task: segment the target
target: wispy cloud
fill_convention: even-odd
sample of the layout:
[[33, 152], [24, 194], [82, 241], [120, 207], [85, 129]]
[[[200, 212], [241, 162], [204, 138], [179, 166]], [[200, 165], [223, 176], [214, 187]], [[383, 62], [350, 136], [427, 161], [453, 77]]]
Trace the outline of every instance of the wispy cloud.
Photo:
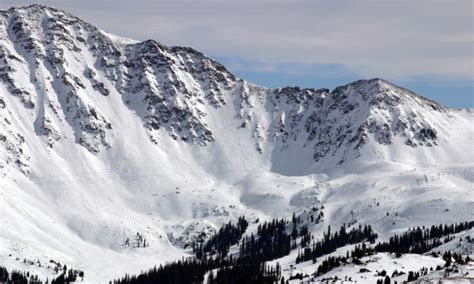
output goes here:
[[[252, 68], [256, 71], [273, 71], [287, 68], [286, 72], [297, 72], [296, 65], [301, 65], [298, 70], [305, 73], [307, 66], [341, 66], [364, 77], [384, 77], [391, 80], [406, 80], [417, 77], [430, 76], [456, 78], [460, 80], [474, 80], [474, 58], [472, 46], [474, 45], [473, 0], [443, 1], [439, 0], [357, 1], [324, 1], [320, 0], [302, 1], [251, 1], [247, 0], [163, 1], [139, 0], [134, 1], [114, 0], [85, 0], [81, 1], [51, 0], [39, 2], [65, 9], [110, 32], [140, 40], [153, 38], [166, 44], [192, 46], [214, 57], [223, 58], [237, 58], [247, 63], [236, 68]], [[14, 1], [2, 0], [0, 7], [27, 3], [27, 1]]]

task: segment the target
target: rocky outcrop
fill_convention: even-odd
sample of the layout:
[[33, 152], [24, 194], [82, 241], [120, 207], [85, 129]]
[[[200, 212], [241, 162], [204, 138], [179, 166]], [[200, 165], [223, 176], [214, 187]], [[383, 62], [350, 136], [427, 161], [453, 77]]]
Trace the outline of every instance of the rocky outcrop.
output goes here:
[[[100, 153], [111, 147], [110, 139], [114, 136], [114, 121], [108, 118], [97, 102], [101, 97], [112, 102], [112, 97], [120, 96], [122, 102], [140, 118], [152, 142], [159, 145], [160, 135], [165, 134], [182, 143], [205, 146], [219, 139], [208, 119], [222, 109], [235, 112], [236, 127], [247, 130], [255, 143], [255, 151], [263, 155], [269, 143], [275, 143], [282, 152], [297, 141], [302, 141], [302, 147], [312, 147], [315, 163], [328, 156], [341, 156], [340, 164], [346, 159], [357, 158], [362, 148], [371, 141], [379, 145], [391, 145], [396, 137], [402, 137], [408, 147], [436, 146], [441, 132], [425, 114], [434, 113], [443, 118], [449, 110], [381, 79], [362, 80], [330, 90], [290, 87], [271, 89], [256, 86], [235, 77], [224, 66], [191, 48], [165, 46], [153, 40], [138, 42], [120, 40], [69, 14], [56, 9], [38, 5], [27, 6], [0, 12], [0, 82], [11, 95], [17, 97], [24, 107], [37, 113], [40, 124], [39, 135], [43, 135], [50, 148], [62, 141], [62, 126], [53, 121], [64, 121], [74, 130], [75, 141], [93, 153]], [[51, 113], [51, 101], [57, 102]]]

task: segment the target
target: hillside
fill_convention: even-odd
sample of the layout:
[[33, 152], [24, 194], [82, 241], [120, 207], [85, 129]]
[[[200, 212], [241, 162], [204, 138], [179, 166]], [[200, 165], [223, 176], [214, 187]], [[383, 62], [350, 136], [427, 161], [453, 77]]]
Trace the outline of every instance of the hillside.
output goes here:
[[[86, 279], [93, 283], [121, 276], [125, 272], [137, 273], [158, 263], [179, 258], [190, 253], [189, 248], [196, 239], [206, 238], [222, 225], [243, 215], [250, 220], [286, 217], [323, 205], [324, 219], [310, 228], [317, 236], [329, 225], [337, 227], [344, 223], [371, 224], [383, 239], [410, 227], [472, 220], [474, 215], [474, 150], [474, 111], [447, 108], [382, 79], [360, 80], [331, 90], [290, 87], [271, 89], [252, 84], [236, 77], [220, 64], [192, 48], [165, 46], [153, 40], [139, 42], [111, 35], [65, 12], [45, 6], [34, 5], [0, 10], [0, 261], [10, 267], [20, 267], [24, 258], [48, 263], [50, 258], [86, 271]], [[132, 239], [138, 233], [146, 238], [148, 247], [123, 246], [127, 239]], [[48, 269], [26, 267], [44, 276], [52, 274]]]

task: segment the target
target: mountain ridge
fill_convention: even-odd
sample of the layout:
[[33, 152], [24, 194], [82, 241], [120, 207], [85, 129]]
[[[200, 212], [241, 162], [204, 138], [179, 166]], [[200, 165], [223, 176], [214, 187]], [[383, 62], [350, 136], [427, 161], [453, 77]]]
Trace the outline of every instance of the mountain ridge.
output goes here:
[[[445, 107], [379, 78], [360, 80], [330, 90], [298, 87], [265, 88], [235, 77], [222, 65], [199, 52], [185, 47], [168, 47], [153, 40], [137, 42], [110, 35], [66, 12], [39, 5], [0, 11], [0, 189], [1, 231], [0, 261], [14, 265], [19, 264], [7, 255], [21, 258], [56, 259], [86, 271], [92, 282], [107, 281], [127, 271], [138, 272], [157, 263], [189, 255], [188, 248], [200, 238], [207, 238], [222, 225], [243, 215], [252, 221], [302, 214], [315, 206], [324, 207], [324, 219], [308, 228], [317, 235], [330, 225], [334, 227], [355, 221], [370, 224], [383, 237], [416, 225], [467, 220], [474, 214], [474, 199], [468, 194], [474, 179], [473, 154], [469, 147], [474, 142], [473, 113]], [[145, 236], [150, 246], [141, 250], [124, 248], [123, 243], [138, 232]], [[47, 271], [38, 268], [43, 275], [49, 275]]]
[[[178, 47], [167, 47], [153, 40], [149, 40], [132, 44], [128, 44], [124, 46], [133, 46], [131, 53], [136, 54], [137, 58], [123, 59], [121, 55], [127, 51], [117, 49], [113, 42], [109, 46], [105, 43], [105, 51], [100, 51], [100, 46], [104, 44], [98, 33], [102, 34], [98, 29], [86, 24], [77, 18], [61, 11], [43, 6], [33, 5], [25, 8], [9, 9], [21, 15], [25, 10], [34, 12], [26, 13], [25, 17], [33, 17], [29, 14], [46, 13], [57, 13], [52, 16], [46, 14], [48, 21], [54, 22], [54, 27], [62, 31], [68, 30], [57, 23], [63, 17], [73, 17], [72, 21], [67, 19], [63, 21], [68, 25], [72, 22], [81, 24], [93, 31], [92, 40], [98, 39], [98, 43], [93, 42], [93, 51], [107, 55], [111, 53], [119, 58], [102, 58], [100, 63], [105, 70], [106, 79], [110, 79], [115, 86], [122, 95], [125, 91], [137, 93], [143, 90], [148, 91], [145, 95], [144, 100], [147, 104], [147, 113], [141, 117], [145, 122], [145, 127], [151, 130], [150, 138], [155, 142], [159, 139], [153, 130], [159, 130], [163, 123], [174, 139], [189, 140], [194, 144], [198, 139], [198, 144], [204, 145], [214, 140], [212, 133], [203, 120], [204, 113], [196, 108], [192, 110], [180, 107], [172, 107], [174, 111], [170, 110], [169, 104], [176, 104], [180, 101], [165, 101], [171, 96], [176, 96], [176, 92], [184, 92], [185, 96], [193, 96], [194, 91], [188, 89], [185, 82], [176, 77], [175, 66], [175, 59], [167, 55], [167, 51], [176, 52], [186, 52], [199, 57], [204, 63], [203, 70], [201, 67], [199, 74], [208, 74], [208, 84], [203, 89], [212, 88], [204, 97], [215, 107], [219, 107], [225, 102], [223, 89], [229, 90], [230, 86], [250, 84], [236, 78], [221, 65], [193, 49]], [[111, 124], [93, 108], [89, 111], [94, 121], [89, 123], [84, 121], [84, 133], [92, 132], [100, 141], [88, 142], [86, 135], [79, 134], [78, 141], [94, 152], [98, 152], [100, 147], [108, 148], [108, 144], [105, 140], [107, 129], [111, 129]], [[111, 92], [102, 81], [96, 78], [98, 71], [87, 67], [84, 73], [91, 82], [93, 89], [106, 96]], [[52, 147], [59, 138], [58, 130], [54, 130], [50, 118], [44, 117], [40, 133], [50, 137], [48, 144]], [[129, 73], [125, 72], [121, 73], [120, 67], [116, 66], [117, 62], [126, 66], [137, 66], [146, 73], [137, 75], [138, 84], [127, 87], [127, 81], [131, 81]], [[85, 88], [79, 76], [67, 72], [65, 68], [62, 72], [62, 83], [68, 87]], [[322, 89], [304, 89], [303, 92], [319, 93], [324, 92], [329, 93], [324, 97], [329, 97], [339, 90], [363, 83], [382, 82], [389, 83], [378, 79], [364, 81], [358, 81], [336, 88], [332, 92]], [[146, 71], [151, 66], [163, 66], [165, 79], [163, 84], [157, 84], [147, 78], [163, 70], [154, 70]], [[168, 125], [169, 118], [175, 114], [177, 120], [191, 116], [193, 125], [184, 126], [174, 121], [174, 125]], [[20, 95], [25, 106], [31, 108], [35, 105], [24, 97], [28, 92], [13, 86], [13, 93]], [[53, 63], [61, 63], [65, 60], [60, 54], [57, 58], [57, 53], [62, 54], [64, 51], [59, 44], [58, 52], [53, 51], [52, 58], [48, 60]], [[65, 41], [64, 36], [59, 35], [58, 43], [67, 42], [74, 52], [80, 50], [77, 44], [71, 39]], [[27, 39], [27, 43], [24, 47], [36, 50], [36, 54], [41, 53], [42, 47], [33, 48], [37, 39], [33, 38]], [[266, 88], [259, 88], [260, 92], [286, 93], [289, 88], [271, 90]], [[194, 65], [188, 66], [183, 66], [186, 75], [196, 72]], [[176, 133], [176, 128], [180, 133], [183, 127], [190, 129], [187, 134]], [[18, 32], [23, 25], [16, 23], [12, 30]], [[13, 83], [8, 73], [3, 76]], [[211, 68], [205, 66], [207, 62], [211, 62]], [[18, 58], [10, 54], [7, 58]], [[25, 32], [20, 32], [21, 40]], [[75, 36], [82, 42], [84, 38]], [[299, 88], [291, 90], [298, 92]], [[384, 84], [377, 84], [380, 88]], [[135, 108], [135, 111], [144, 111]], [[224, 86], [219, 86], [222, 81]], [[82, 104], [82, 109], [87, 108]], [[53, 39], [57, 35], [53, 33]], [[65, 66], [59, 64], [62, 69]], [[73, 96], [77, 91], [73, 90]], [[85, 115], [85, 119], [91, 116]], [[127, 104], [131, 101], [126, 99]], [[163, 93], [165, 98], [159, 94]], [[241, 112], [243, 106], [241, 101]], [[242, 125], [248, 123], [244, 121]]]

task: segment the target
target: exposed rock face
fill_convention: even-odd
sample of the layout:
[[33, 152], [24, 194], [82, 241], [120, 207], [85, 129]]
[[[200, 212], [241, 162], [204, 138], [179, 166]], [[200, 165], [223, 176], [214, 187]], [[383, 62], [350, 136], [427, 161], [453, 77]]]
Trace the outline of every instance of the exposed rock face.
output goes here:
[[[396, 232], [440, 222], [453, 223], [472, 219], [474, 199], [470, 193], [474, 179], [472, 144], [474, 140], [474, 110], [448, 109], [381, 79], [361, 80], [331, 90], [293, 87], [273, 89], [261, 87], [235, 77], [220, 64], [191, 48], [165, 46], [153, 40], [139, 42], [114, 36], [57, 9], [35, 5], [0, 11], [0, 228], [0, 258], [9, 267], [21, 266], [17, 259], [34, 259], [47, 264], [51, 259], [85, 271], [87, 283], [106, 282], [127, 273], [131, 275], [159, 263], [188, 257], [192, 247], [206, 241], [224, 225], [244, 215], [249, 224], [248, 235], [266, 220], [296, 215], [315, 236], [322, 236], [325, 228], [371, 224], [384, 240]], [[57, 274], [44, 275], [44, 268], [37, 267], [40, 275], [52, 278]]]
[[[24, 108], [35, 115], [39, 126], [36, 134], [44, 136], [48, 146], [52, 148], [63, 141], [63, 128], [67, 125], [73, 129], [75, 141], [93, 153], [100, 153], [110, 148], [113, 137], [121, 134], [114, 132], [114, 122], [101, 111], [100, 97], [110, 98], [119, 96], [121, 101], [140, 118], [152, 142], [159, 145], [160, 135], [166, 134], [180, 142], [204, 146], [219, 139], [208, 119], [223, 108], [235, 112], [236, 125], [249, 130], [255, 142], [256, 153], [264, 153], [268, 145], [277, 143], [282, 151], [296, 141], [304, 141], [302, 147], [312, 147], [315, 163], [327, 156], [342, 153], [340, 163], [358, 156], [358, 151], [371, 140], [382, 145], [390, 145], [395, 137], [404, 137], [407, 147], [436, 146], [441, 131], [423, 114], [429, 113], [444, 117], [450, 111], [437, 104], [380, 79], [358, 81], [330, 91], [326, 89], [301, 89], [297, 87], [271, 89], [255, 86], [235, 77], [223, 66], [194, 49], [182, 47], [168, 47], [152, 40], [141, 42], [126, 41], [109, 35], [71, 15], [53, 8], [35, 5], [29, 7], [9, 9], [0, 13], [0, 81], [8, 96], [16, 96]], [[20, 160], [21, 168], [27, 168], [27, 158], [21, 150], [22, 139], [20, 133], [4, 133], [1, 141], [9, 154], [2, 158], [3, 166], [11, 160]], [[0, 100], [1, 111], [8, 112], [8, 106]]]
[[5, 174], [8, 172], [9, 166], [17, 169], [27, 176], [30, 174], [30, 169], [29, 164], [30, 156], [25, 148], [25, 140], [24, 136], [17, 132], [12, 125], [12, 121], [9, 117], [9, 115], [5, 101], [0, 96], [0, 172]]

